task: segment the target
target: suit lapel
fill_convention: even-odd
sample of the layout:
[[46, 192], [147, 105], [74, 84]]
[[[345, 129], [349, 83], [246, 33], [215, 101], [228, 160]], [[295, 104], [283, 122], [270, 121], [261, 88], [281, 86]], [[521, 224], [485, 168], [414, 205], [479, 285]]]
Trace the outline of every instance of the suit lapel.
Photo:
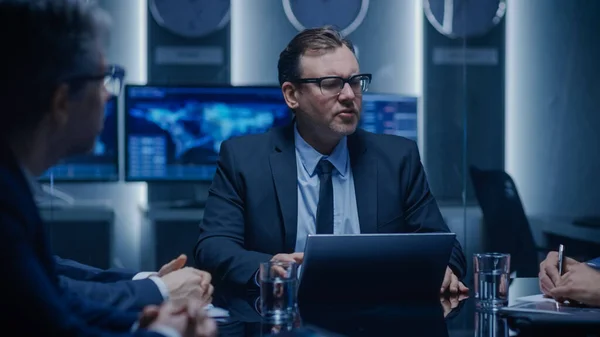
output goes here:
[[377, 233], [377, 158], [369, 153], [364, 142], [363, 130], [357, 130], [354, 134], [348, 137], [348, 142], [352, 172], [353, 176], [361, 233]]
[[274, 139], [274, 150], [270, 157], [270, 165], [278, 201], [283, 221], [284, 229], [284, 247], [285, 253], [290, 253], [294, 252], [297, 233], [297, 176], [296, 159], [294, 143], [294, 139], [293, 124], [282, 128], [273, 129]]

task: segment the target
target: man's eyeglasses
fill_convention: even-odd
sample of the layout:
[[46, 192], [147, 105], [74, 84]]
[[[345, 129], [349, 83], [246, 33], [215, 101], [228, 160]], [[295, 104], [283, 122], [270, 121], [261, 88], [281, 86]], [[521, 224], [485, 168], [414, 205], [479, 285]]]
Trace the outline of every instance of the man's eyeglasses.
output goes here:
[[115, 96], [119, 96], [120, 93], [123, 87], [125, 74], [125, 69], [117, 65], [110, 65], [104, 75], [104, 84], [106, 89], [111, 95]]
[[89, 75], [75, 76], [64, 79], [67, 81], [75, 81], [98, 80], [103, 80], [103, 83], [108, 93], [113, 96], [118, 96], [123, 88], [125, 74], [125, 70], [123, 67], [116, 65], [109, 65], [106, 70], [103, 74], [95, 75]]
[[348, 78], [344, 78], [337, 76], [329, 76], [317, 78], [302, 78], [295, 81], [299, 83], [314, 83], [319, 85], [322, 94], [326, 96], [336, 96], [340, 94], [347, 82], [355, 95], [360, 96], [367, 90], [372, 78], [372, 74], [357, 74]]

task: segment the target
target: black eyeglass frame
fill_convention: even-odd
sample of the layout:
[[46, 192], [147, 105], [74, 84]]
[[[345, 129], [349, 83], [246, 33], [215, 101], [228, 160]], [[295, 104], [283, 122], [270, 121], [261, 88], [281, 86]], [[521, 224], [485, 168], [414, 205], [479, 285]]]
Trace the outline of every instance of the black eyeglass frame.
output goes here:
[[338, 95], [343, 89], [347, 82], [352, 88], [351, 82], [357, 78], [366, 78], [366, 83], [363, 89], [361, 85], [361, 94], [367, 91], [370, 84], [372, 80], [372, 74], [368, 73], [363, 73], [357, 74], [351, 76], [347, 78], [344, 78], [340, 76], [327, 76], [316, 78], [300, 78], [292, 81], [298, 83], [311, 83], [318, 84], [322, 94], [326, 94], [323, 91], [321, 83], [325, 80], [332, 79], [336, 79], [341, 81], [341, 85], [339, 88], [340, 92], [339, 92], [333, 96]]
[[[69, 76], [62, 79], [61, 82], [74, 82], [94, 80], [98, 80], [107, 79], [111, 81], [118, 81], [119, 85], [118, 92], [111, 92], [109, 91], [111, 95], [118, 96], [122, 90], [124, 83], [124, 79], [126, 72], [123, 67], [118, 65], [113, 64], [109, 65], [104, 73], [95, 75], [81, 75]], [[104, 83], [105, 85], [108, 83]]]

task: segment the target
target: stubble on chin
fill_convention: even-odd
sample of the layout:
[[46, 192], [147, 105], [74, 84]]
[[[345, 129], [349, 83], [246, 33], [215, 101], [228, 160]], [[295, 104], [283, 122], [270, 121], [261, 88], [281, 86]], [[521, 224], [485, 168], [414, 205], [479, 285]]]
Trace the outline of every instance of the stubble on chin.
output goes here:
[[352, 120], [340, 120], [336, 117], [330, 124], [330, 129], [337, 134], [344, 136], [347, 136], [355, 132], [358, 126], [358, 116], [353, 116]]

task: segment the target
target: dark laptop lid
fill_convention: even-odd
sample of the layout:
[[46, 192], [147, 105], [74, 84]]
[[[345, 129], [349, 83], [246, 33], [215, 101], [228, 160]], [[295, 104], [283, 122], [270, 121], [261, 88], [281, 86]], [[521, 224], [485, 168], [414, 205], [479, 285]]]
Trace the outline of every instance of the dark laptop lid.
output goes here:
[[298, 298], [300, 305], [327, 305], [333, 303], [346, 303], [354, 305], [389, 304], [412, 302], [435, 301], [439, 302], [439, 291], [455, 240], [455, 233], [412, 233], [410, 234], [370, 234], [348, 235], [309, 235], [307, 241], [302, 269]]

